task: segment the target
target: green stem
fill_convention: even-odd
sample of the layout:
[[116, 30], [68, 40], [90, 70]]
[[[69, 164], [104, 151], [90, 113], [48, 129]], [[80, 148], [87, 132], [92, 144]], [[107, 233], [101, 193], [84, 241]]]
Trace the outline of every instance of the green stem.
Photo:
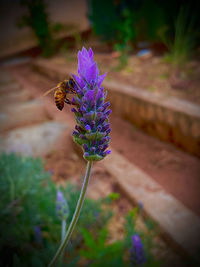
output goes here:
[[62, 225], [61, 238], [61, 242], [63, 242], [65, 236], [66, 230], [66, 220], [62, 220]]
[[92, 165], [92, 161], [88, 161], [87, 166], [86, 172], [82, 187], [79, 199], [73, 217], [66, 234], [65, 237], [57, 251], [54, 257], [48, 266], [48, 267], [52, 267], [55, 266], [55, 265], [63, 251], [67, 244], [71, 236], [77, 222], [79, 217], [80, 213], [84, 200], [86, 193], [87, 188], [89, 181], [90, 174]]

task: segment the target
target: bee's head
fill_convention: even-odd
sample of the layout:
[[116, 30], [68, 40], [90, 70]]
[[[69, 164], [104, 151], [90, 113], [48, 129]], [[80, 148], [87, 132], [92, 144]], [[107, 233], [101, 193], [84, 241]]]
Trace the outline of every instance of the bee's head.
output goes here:
[[70, 88], [74, 88], [75, 84], [74, 80], [71, 78], [70, 78], [68, 82]]

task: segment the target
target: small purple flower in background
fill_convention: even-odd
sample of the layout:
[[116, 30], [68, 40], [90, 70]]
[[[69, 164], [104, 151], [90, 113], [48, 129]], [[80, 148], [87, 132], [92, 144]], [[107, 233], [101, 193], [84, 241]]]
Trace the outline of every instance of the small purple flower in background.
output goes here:
[[94, 211], [94, 217], [97, 219], [99, 215], [99, 212], [98, 211]]
[[41, 230], [39, 226], [36, 226], [34, 229], [35, 240], [38, 244], [42, 244], [42, 234]]
[[146, 262], [145, 255], [143, 245], [140, 238], [138, 234], [136, 234], [132, 236], [132, 246], [130, 250], [130, 259], [132, 266], [136, 266], [141, 265]]
[[69, 208], [66, 200], [63, 195], [63, 194], [59, 189], [57, 192], [56, 209], [56, 213], [59, 218], [59, 219], [64, 220], [66, 220], [68, 218], [69, 214]]
[[53, 175], [54, 174], [54, 170], [53, 169], [49, 169], [48, 172]]
[[88, 161], [97, 161], [102, 159], [112, 151], [107, 150], [110, 139], [110, 135], [109, 137], [111, 131], [108, 116], [111, 112], [109, 108], [110, 104], [109, 102], [105, 102], [106, 94], [103, 87], [100, 86], [106, 75], [99, 75], [99, 71], [96, 64], [93, 59], [93, 52], [91, 48], [88, 51], [83, 47], [82, 51], [79, 51], [78, 56], [78, 76], [72, 75], [75, 80], [77, 85], [76, 90], [77, 95], [73, 98], [72, 102], [76, 105], [77, 108], [72, 108], [72, 112], [74, 112], [76, 119], [77, 124], [73, 133], [74, 141], [82, 146], [84, 153], [83, 157]]

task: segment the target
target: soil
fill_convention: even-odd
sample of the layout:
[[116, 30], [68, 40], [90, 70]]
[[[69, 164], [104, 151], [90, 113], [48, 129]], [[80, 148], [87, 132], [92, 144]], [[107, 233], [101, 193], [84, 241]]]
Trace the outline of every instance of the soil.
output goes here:
[[[120, 63], [120, 56], [118, 52], [114, 52], [108, 47], [97, 41], [99, 40], [88, 40], [82, 44], [88, 47], [92, 47], [95, 55], [95, 60], [98, 64], [102, 73], [107, 72], [106, 80], [116, 80], [120, 83], [130, 85], [140, 89], [161, 93], [165, 95], [174, 96], [200, 105], [200, 59], [193, 59], [180, 67], [175, 67], [173, 64], [169, 63], [165, 60], [164, 53], [156, 53], [159, 51], [152, 49], [148, 55], [141, 57], [137, 55], [138, 50], [128, 56], [127, 60], [127, 64]], [[77, 59], [74, 50], [68, 50], [55, 57], [54, 62], [60, 64], [67, 64], [67, 65], [75, 68], [75, 64], [77, 64]]]
[[109, 55], [95, 55], [95, 58], [101, 66], [101, 70], [108, 73], [107, 79], [113, 80], [133, 86], [137, 88], [147, 90], [153, 92], [157, 92], [161, 93], [165, 95], [174, 96], [200, 105], [200, 62], [195, 60], [191, 61], [184, 65], [182, 69], [174, 67], [172, 64], [165, 62], [163, 57], [155, 56], [151, 53], [147, 58], [141, 58], [136, 55], [131, 55], [128, 59], [127, 67], [126, 65], [122, 70], [117, 71], [116, 69], [119, 64], [119, 59], [115, 58], [111, 59], [113, 54]]
[[111, 119], [112, 126], [111, 139], [112, 140], [111, 144], [114, 148], [131, 162], [148, 174], [152, 178], [161, 185], [172, 195], [190, 209], [200, 215], [200, 200], [199, 196], [200, 188], [200, 159], [186, 153], [169, 144], [160, 141], [153, 137], [147, 135], [129, 123], [113, 116]]

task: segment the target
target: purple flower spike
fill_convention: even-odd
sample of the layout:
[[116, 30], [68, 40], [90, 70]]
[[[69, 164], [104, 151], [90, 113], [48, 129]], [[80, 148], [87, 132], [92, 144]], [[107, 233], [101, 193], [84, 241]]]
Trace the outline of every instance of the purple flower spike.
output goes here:
[[73, 133], [73, 137], [75, 142], [82, 146], [84, 153], [83, 157], [88, 161], [96, 161], [101, 160], [110, 153], [110, 150], [105, 151], [105, 146], [107, 149], [110, 138], [109, 136], [111, 131], [108, 117], [111, 112], [109, 108], [110, 104], [109, 102], [105, 102], [106, 93], [101, 85], [104, 79], [106, 74], [102, 75], [99, 75], [99, 71], [96, 63], [93, 59], [93, 52], [91, 48], [87, 51], [83, 46], [82, 51], [78, 51], [78, 76], [72, 75], [75, 80], [77, 87], [77, 94], [74, 101], [76, 104], [78, 112], [75, 112], [75, 109], [72, 109], [76, 118], [77, 125], [76, 125], [75, 129], [78, 130]]
[[136, 234], [132, 236], [132, 248], [130, 250], [130, 259], [132, 266], [135, 266], [142, 265], [146, 260], [143, 245], [140, 238], [138, 234]]
[[63, 193], [59, 190], [57, 191], [56, 208], [56, 213], [59, 219], [64, 220], [66, 220], [68, 218], [69, 212], [69, 208], [66, 200], [63, 195]]

